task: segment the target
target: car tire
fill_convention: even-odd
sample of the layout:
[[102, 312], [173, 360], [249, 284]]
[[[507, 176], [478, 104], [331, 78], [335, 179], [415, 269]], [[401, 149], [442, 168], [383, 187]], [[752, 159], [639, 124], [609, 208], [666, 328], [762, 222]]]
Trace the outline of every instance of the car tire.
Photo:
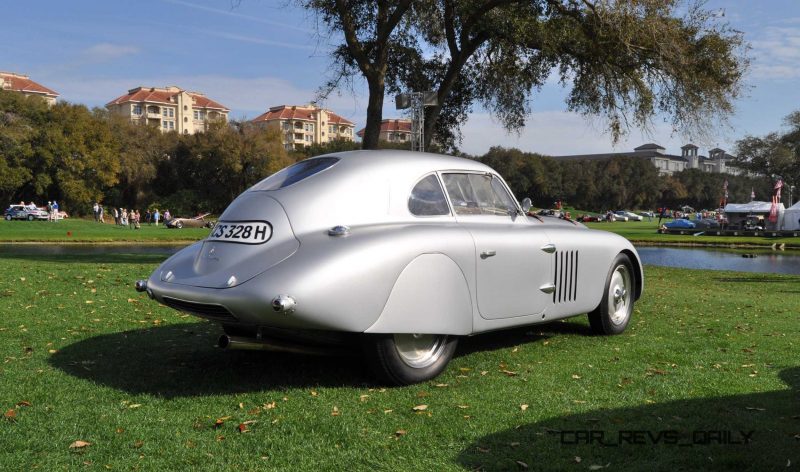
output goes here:
[[12, 220], [12, 216], [10, 215], [5, 215], [5, 220], [10, 221]]
[[400, 386], [413, 384], [430, 380], [439, 375], [446, 367], [456, 350], [458, 338], [454, 336], [421, 334], [384, 334], [379, 335], [368, 335], [364, 340], [364, 351], [368, 365], [377, 377], [387, 384]]
[[28, 221], [32, 221], [36, 218], [32, 215], [28, 215], [27, 218]]
[[178, 229], [181, 229], [183, 227], [183, 223], [181, 221], [177, 221], [174, 226]]
[[632, 263], [629, 257], [625, 254], [620, 253], [613, 262], [607, 274], [602, 298], [599, 306], [588, 315], [591, 329], [595, 334], [610, 335], [620, 334], [625, 330], [630, 320], [633, 311], [635, 288], [635, 280]]

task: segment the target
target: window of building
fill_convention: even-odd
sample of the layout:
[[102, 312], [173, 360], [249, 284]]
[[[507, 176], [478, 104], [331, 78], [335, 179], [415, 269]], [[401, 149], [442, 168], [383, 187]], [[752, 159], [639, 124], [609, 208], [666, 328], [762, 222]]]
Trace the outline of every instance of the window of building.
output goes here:
[[446, 189], [457, 215], [481, 215], [508, 216], [511, 212], [516, 211], [516, 204], [498, 177], [491, 174], [451, 173], [443, 176]]
[[169, 109], [169, 117], [174, 117], [174, 109], [170, 108]]
[[409, 210], [413, 215], [420, 216], [428, 216], [449, 215], [450, 213], [444, 193], [438, 179], [435, 174], [431, 174], [419, 181], [414, 187], [408, 200], [408, 206]]
[[328, 130], [330, 134], [334, 134], [335, 132], [335, 126], [331, 125], [329, 125]]
[[162, 116], [164, 117], [168, 117], [168, 110], [167, 108], [163, 108], [162, 111]]
[[168, 129], [168, 122], [166, 121], [162, 121], [162, 126], [164, 129]]
[[195, 110], [194, 112], [193, 110], [193, 116], [194, 120], [199, 120], [199, 111]]
[[141, 115], [142, 113], [142, 106], [140, 105], [134, 105], [133, 108], [133, 114], [137, 115]]
[[188, 121], [188, 117], [184, 116], [184, 122], [187, 123]]
[[188, 111], [188, 106], [186, 105], [184, 105], [183, 109], [185, 110], [183, 111]]

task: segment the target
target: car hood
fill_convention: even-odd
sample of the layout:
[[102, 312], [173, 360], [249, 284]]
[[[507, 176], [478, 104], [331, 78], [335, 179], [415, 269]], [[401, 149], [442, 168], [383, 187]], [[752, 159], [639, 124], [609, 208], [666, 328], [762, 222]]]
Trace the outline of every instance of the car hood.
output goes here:
[[163, 282], [201, 287], [222, 289], [240, 285], [289, 257], [296, 252], [300, 244], [293, 231], [285, 211], [279, 202], [261, 192], [245, 192], [230, 205], [221, 216], [211, 235], [224, 225], [229, 225], [241, 222], [267, 222], [271, 229], [270, 237], [264, 243], [252, 244], [222, 240], [214, 240], [212, 236], [181, 251], [163, 263], [158, 270], [158, 276]]

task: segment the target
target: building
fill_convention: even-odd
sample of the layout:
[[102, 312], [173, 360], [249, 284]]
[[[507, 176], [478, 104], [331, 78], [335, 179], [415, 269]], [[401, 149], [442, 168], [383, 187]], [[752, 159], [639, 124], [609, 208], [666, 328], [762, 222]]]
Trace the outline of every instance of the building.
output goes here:
[[699, 149], [695, 144], [687, 144], [681, 147], [681, 155], [668, 155], [665, 148], [655, 143], [648, 143], [635, 148], [632, 152], [626, 152], [557, 156], [553, 157], [559, 159], [586, 160], [602, 160], [617, 157], [627, 157], [647, 159], [656, 167], [661, 175], [670, 175], [688, 169], [698, 169], [705, 172], [722, 173], [737, 175], [744, 173], [741, 169], [730, 165], [736, 158], [719, 148], [710, 149], [708, 157], [697, 154]]
[[[412, 121], [409, 119], [384, 119], [381, 123], [379, 138], [380, 140], [392, 143], [410, 143], [412, 138]], [[356, 133], [359, 137], [363, 138], [365, 129], [362, 129]]]
[[198, 92], [188, 92], [173, 85], [165, 88], [139, 87], [128, 90], [128, 93], [106, 104], [106, 108], [110, 111], [128, 117], [133, 123], [144, 124], [158, 127], [163, 132], [175, 131], [182, 134], [192, 134], [207, 130], [211, 123], [221, 121], [226, 123], [230, 109]]
[[283, 105], [272, 107], [266, 112], [252, 120], [253, 123], [265, 129], [275, 129], [280, 131], [284, 147], [288, 150], [293, 150], [317, 144], [322, 144], [337, 140], [354, 141], [354, 123], [326, 109], [310, 105], [297, 106]]
[[27, 96], [37, 96], [42, 98], [51, 106], [55, 104], [59, 94], [51, 89], [31, 80], [28, 76], [9, 72], [0, 72], [0, 89], [22, 93]]

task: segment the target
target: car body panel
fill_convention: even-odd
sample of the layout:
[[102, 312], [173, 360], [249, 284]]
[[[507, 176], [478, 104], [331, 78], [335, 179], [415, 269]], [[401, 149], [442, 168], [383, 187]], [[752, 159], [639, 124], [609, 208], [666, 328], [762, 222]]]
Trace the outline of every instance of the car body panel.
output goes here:
[[[415, 333], [465, 335], [522, 325], [545, 322], [592, 311], [601, 302], [607, 271], [620, 252], [629, 253], [637, 275], [637, 299], [641, 292], [643, 271], [634, 248], [626, 239], [608, 232], [588, 229], [582, 224], [555, 217], [527, 218], [518, 207], [507, 214], [456, 217], [449, 197], [450, 215], [416, 216], [409, 212], [409, 194], [425, 175], [457, 172], [489, 174], [508, 188], [492, 169], [473, 160], [404, 151], [356, 151], [329, 155], [340, 161], [291, 185], [275, 190], [258, 190], [258, 185], [237, 197], [223, 213], [212, 236], [169, 257], [148, 279], [147, 288], [154, 298], [166, 304], [229, 325], [368, 333]], [[272, 226], [271, 238], [258, 244], [213, 239], [221, 224], [264, 220]], [[297, 301], [291, 312], [275, 311], [271, 302], [280, 295]], [[348, 227], [347, 232], [328, 232], [335, 226]]]

